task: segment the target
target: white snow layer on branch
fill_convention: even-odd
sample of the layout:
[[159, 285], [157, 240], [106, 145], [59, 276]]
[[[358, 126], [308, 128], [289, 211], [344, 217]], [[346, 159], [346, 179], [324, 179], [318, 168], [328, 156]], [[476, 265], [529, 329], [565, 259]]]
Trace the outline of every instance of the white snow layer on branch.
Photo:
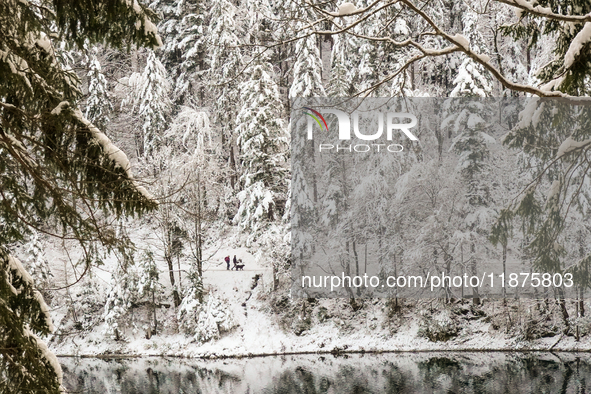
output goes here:
[[586, 22], [583, 28], [575, 37], [571, 43], [568, 50], [565, 55], [564, 61], [564, 65], [566, 69], [570, 68], [579, 54], [583, 46], [591, 40], [591, 22]]
[[489, 56], [485, 54], [479, 54], [478, 56], [480, 60], [486, 63], [489, 63], [490, 61], [490, 56]]
[[[127, 156], [123, 151], [112, 143], [110, 139], [95, 126], [83, 116], [82, 112], [77, 107], [72, 113], [81, 123], [87, 126], [93, 137], [102, 147], [105, 154], [109, 156], [114, 162], [116, 166], [122, 168], [125, 172], [129, 180], [131, 180], [136, 190], [149, 200], [155, 201], [152, 195], [143, 187], [138, 184], [134, 179], [131, 169], [131, 165]], [[59, 108], [65, 102], [63, 102], [57, 107]], [[52, 113], [57, 110], [53, 109]]]
[[496, 142], [495, 138], [484, 132], [481, 132], [481, 135], [485, 142], [489, 144], [495, 144]]
[[[24, 268], [18, 259], [15, 258], [8, 254], [8, 260], [9, 270], [14, 270], [19, 277], [25, 282], [29, 283], [35, 289], [35, 284], [33, 279], [30, 275]], [[49, 309], [42, 296], [37, 290], [33, 290], [33, 294], [37, 302], [39, 303], [41, 311], [43, 312], [43, 317], [48, 328], [50, 332], [54, 332], [54, 327], [51, 320]], [[21, 289], [16, 289], [12, 288], [13, 292], [20, 293]]]
[[[540, 103], [539, 100], [538, 98], [530, 98], [524, 109], [519, 113], [519, 121], [515, 127], [517, 129], [521, 129], [529, 127], [531, 124], [533, 127], [537, 127], [542, 113], [544, 109], [544, 103]], [[539, 103], [541, 104], [538, 106]]]
[[529, 11], [531, 11], [540, 14], [544, 14], [550, 16], [554, 15], [551, 8], [549, 7], [541, 7], [540, 5], [536, 5], [535, 8], [529, 1], [525, 0], [514, 0], [515, 4]]
[[341, 16], [349, 15], [357, 11], [357, 9], [355, 5], [351, 3], [347, 2], [339, 6], [338, 11], [338, 15]]
[[36, 341], [38, 349], [42, 352], [43, 356], [51, 365], [56, 374], [59, 386], [63, 390], [62, 386], [63, 380], [63, 372], [60, 365], [58, 360], [54, 353], [51, 352], [44, 341], [38, 337], [35, 333], [32, 332], [27, 328], [25, 326], [24, 331], [25, 335], [32, 338]]
[[451, 36], [452, 41], [453, 40], [461, 46], [466, 49], [469, 49], [470, 44], [469, 41], [464, 35], [460, 34], [456, 34], [453, 36]]
[[584, 148], [587, 146], [591, 145], [591, 138], [583, 141], [576, 141], [570, 137], [561, 144], [556, 155], [556, 159], [558, 159], [565, 155], [577, 150]]
[[549, 92], [561, 85], [564, 79], [566, 79], [562, 76], [548, 82], [540, 87], [540, 90], [545, 92]]

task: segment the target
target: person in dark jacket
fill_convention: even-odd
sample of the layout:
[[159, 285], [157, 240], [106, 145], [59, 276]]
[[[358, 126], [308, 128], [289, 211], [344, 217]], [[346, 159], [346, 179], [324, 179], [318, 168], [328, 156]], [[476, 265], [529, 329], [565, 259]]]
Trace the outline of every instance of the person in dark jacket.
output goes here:
[[235, 254], [233, 260], [233, 265], [232, 270], [235, 269], [238, 263], [237, 257]]

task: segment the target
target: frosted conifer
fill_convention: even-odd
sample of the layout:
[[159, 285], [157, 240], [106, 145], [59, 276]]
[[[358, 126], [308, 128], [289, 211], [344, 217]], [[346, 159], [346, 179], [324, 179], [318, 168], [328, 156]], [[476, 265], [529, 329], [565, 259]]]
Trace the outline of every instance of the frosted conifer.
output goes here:
[[37, 231], [33, 231], [31, 238], [26, 248], [26, 253], [28, 254], [27, 265], [27, 270], [33, 279], [36, 287], [44, 287], [52, 275], [50, 269], [44, 250], [44, 247], [40, 239]]
[[[492, 85], [487, 71], [485, 71], [483, 66], [475, 62], [471, 58], [466, 57], [459, 67], [457, 75], [453, 82], [455, 86], [450, 95], [452, 97], [467, 97], [471, 96], [480, 97], [488, 97], [492, 91]], [[472, 11], [467, 11], [463, 19], [464, 23], [464, 36], [468, 41], [471, 50], [479, 54], [486, 55], [487, 51], [481, 34], [478, 30], [478, 15]]]
[[[53, 331], [48, 309], [39, 293], [34, 290], [33, 280], [18, 261], [9, 254], [9, 246], [23, 239], [39, 221], [53, 221], [56, 235], [77, 239], [88, 250], [99, 239], [110, 249], [122, 244], [114, 235], [104, 231], [90, 218], [97, 214], [134, 215], [155, 208], [157, 204], [146, 191], [133, 179], [130, 164], [125, 154], [114, 145], [105, 134], [87, 119], [77, 105], [82, 96], [78, 76], [66, 67], [61, 56], [62, 40], [80, 49], [89, 44], [103, 43], [118, 47], [135, 44], [156, 47], [162, 44], [151, 19], [155, 14], [135, 1], [110, 1], [94, 0], [79, 2], [56, 0], [42, 3], [13, 0], [0, 1], [0, 155], [0, 177], [3, 197], [0, 206], [0, 332], [0, 392], [41, 392], [51, 394], [61, 392], [61, 370], [58, 362], [39, 337]], [[90, 264], [93, 257], [86, 255], [83, 263]], [[80, 201], [84, 201], [87, 211], [80, 210]]]
[[89, 83], [89, 96], [87, 100], [85, 114], [87, 119], [100, 129], [102, 129], [109, 123], [109, 114], [114, 110], [108, 94], [108, 88], [106, 78], [102, 72], [100, 63], [94, 54], [91, 60], [90, 59], [88, 77], [90, 78]]
[[320, 57], [320, 52], [317, 44], [315, 35], [310, 35], [299, 40], [296, 45], [296, 57], [293, 74], [293, 81], [289, 91], [290, 98], [301, 97], [317, 97], [326, 95], [322, 82], [322, 63]]
[[285, 159], [287, 144], [285, 125], [281, 117], [282, 106], [277, 85], [272, 76], [270, 65], [260, 56], [261, 61], [248, 68], [247, 73], [249, 80], [241, 83], [241, 98], [243, 105], [237, 119], [238, 125], [236, 131], [241, 152], [241, 156], [243, 173], [240, 179], [244, 186], [242, 191], [238, 195], [240, 206], [234, 220], [240, 227], [250, 229], [255, 232], [261, 228], [262, 224], [277, 217], [277, 200], [285, 191]]
[[151, 155], [161, 146], [162, 140], [162, 134], [165, 128], [168, 115], [170, 111], [171, 105], [169, 94], [171, 86], [167, 78], [166, 70], [153, 51], [149, 51], [146, 66], [142, 73], [133, 73], [128, 82], [132, 88], [132, 98], [133, 106], [143, 121], [142, 130], [142, 136], [143, 144], [142, 151], [143, 155]]
[[155, 8], [162, 11], [164, 17], [159, 27], [164, 42], [162, 60], [172, 81], [172, 91], [173, 101], [177, 104], [188, 104], [189, 98], [196, 93], [201, 86], [200, 76], [205, 70], [206, 64], [205, 60], [206, 56], [205, 42], [207, 38], [205, 34], [207, 28], [204, 21], [206, 14], [206, 6], [197, 0], [164, 0], [155, 2]]

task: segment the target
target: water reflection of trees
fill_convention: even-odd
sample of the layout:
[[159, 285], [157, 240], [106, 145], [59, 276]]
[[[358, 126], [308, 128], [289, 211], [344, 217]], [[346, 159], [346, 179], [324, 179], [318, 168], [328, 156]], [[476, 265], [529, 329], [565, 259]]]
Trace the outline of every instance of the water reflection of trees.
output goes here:
[[72, 392], [96, 393], [155, 394], [199, 393], [216, 394], [355, 394], [408, 393], [475, 394], [494, 393], [511, 394], [544, 393], [577, 394], [591, 391], [586, 381], [591, 374], [591, 356], [548, 354], [443, 353], [430, 355], [422, 354], [413, 355], [403, 354], [342, 358], [303, 356], [286, 359], [272, 358], [229, 361], [210, 365], [206, 362], [187, 360], [126, 360], [112, 361], [85, 359], [78, 361], [64, 360], [64, 384]]

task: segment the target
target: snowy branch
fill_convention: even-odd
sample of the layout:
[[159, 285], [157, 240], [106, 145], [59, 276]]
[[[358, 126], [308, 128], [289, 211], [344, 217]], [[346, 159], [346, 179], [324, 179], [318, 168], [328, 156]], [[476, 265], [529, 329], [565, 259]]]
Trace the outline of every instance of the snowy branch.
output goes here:
[[[413, 57], [413, 61], [417, 61], [425, 57], [436, 57], [445, 55], [455, 52], [462, 52], [487, 70], [507, 89], [543, 97], [573, 98], [573, 96], [554, 90], [556, 83], [546, 84], [540, 87], [517, 83], [510, 80], [496, 67], [491, 64], [489, 55], [476, 53], [470, 46], [470, 42], [463, 36], [459, 34], [450, 35], [432, 19], [422, 7], [418, 7], [411, 0], [399, 0], [401, 1], [388, 2], [376, 8], [377, 0], [367, 7], [346, 14], [346, 16], [363, 15], [362, 17], [343, 26], [335, 22], [334, 18], [330, 18], [333, 25], [338, 28], [334, 30], [316, 30], [311, 34], [324, 35], [335, 35], [346, 33], [352, 36], [374, 41], [387, 42], [397, 47], [413, 47], [421, 52], [424, 56]], [[399, 42], [388, 36], [377, 36], [365, 35], [352, 31], [355, 27], [367, 21], [370, 17], [395, 4], [403, 4], [426, 22], [434, 30], [427, 35], [439, 36], [454, 46], [441, 49], [435, 49], [429, 48], [410, 38]], [[533, 7], [524, 0], [497, 0], [497, 1], [526, 10], [537, 15], [559, 20], [575, 22], [583, 22], [591, 20], [591, 15], [577, 16], [565, 16], [551, 13], [548, 9], [537, 6]], [[307, 3], [317, 12], [334, 17], [333, 13], [323, 10], [317, 5]], [[305, 27], [311, 28], [319, 24], [327, 18], [323, 18], [312, 23]], [[391, 79], [392, 75], [377, 84], [379, 85]], [[589, 100], [584, 98], [576, 98], [580, 100]]]
[[513, 7], [521, 9], [530, 13], [537, 16], [549, 19], [562, 21], [567, 22], [591, 22], [591, 14], [581, 15], [565, 15], [553, 13], [550, 8], [542, 7], [538, 5], [534, 7], [530, 2], [523, 0], [494, 0], [498, 2], [509, 5]]

